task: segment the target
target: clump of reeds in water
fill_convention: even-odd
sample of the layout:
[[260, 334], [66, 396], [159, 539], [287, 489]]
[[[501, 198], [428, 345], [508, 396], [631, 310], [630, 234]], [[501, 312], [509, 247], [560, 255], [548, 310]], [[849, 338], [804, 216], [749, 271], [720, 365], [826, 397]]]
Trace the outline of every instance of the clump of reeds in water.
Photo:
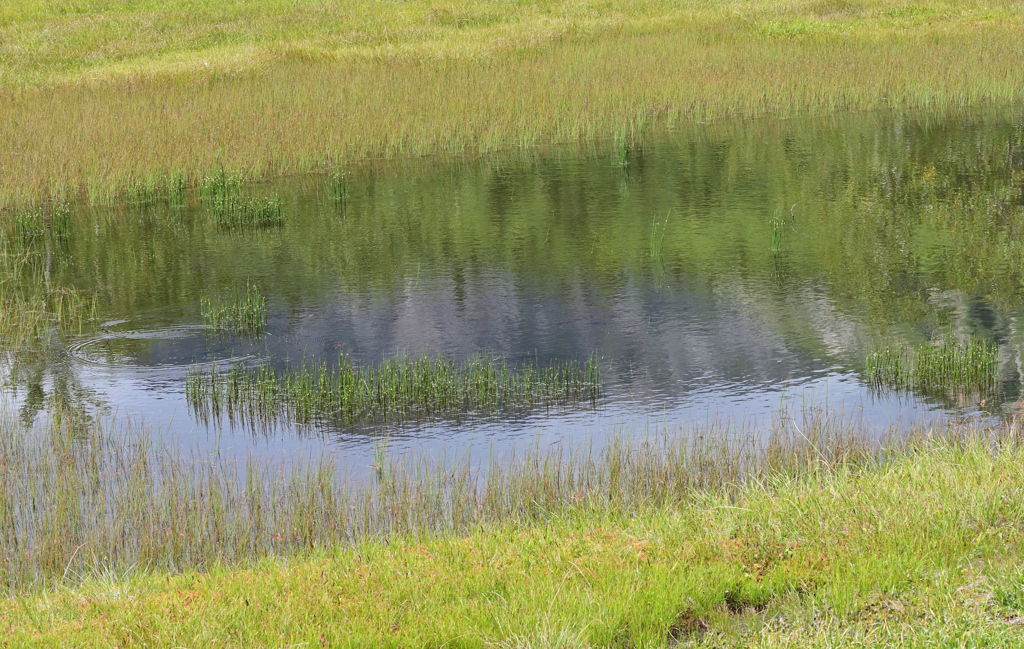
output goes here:
[[204, 296], [200, 301], [201, 312], [205, 325], [219, 332], [229, 331], [242, 334], [255, 335], [261, 333], [265, 327], [267, 322], [266, 307], [266, 298], [256, 285], [248, 284], [245, 293], [226, 303], [216, 303]]
[[219, 226], [226, 228], [256, 228], [281, 224], [284, 220], [281, 201], [278, 197], [265, 197], [247, 196], [243, 193], [244, 179], [241, 175], [229, 175], [222, 170], [220, 174], [205, 179], [201, 187], [201, 196], [210, 204], [213, 221]]
[[338, 172], [331, 175], [330, 179], [331, 183], [331, 196], [334, 201], [345, 201], [348, 196], [347, 178], [344, 172]]
[[280, 224], [284, 220], [280, 200], [275, 197], [267, 198], [232, 196], [226, 196], [214, 203], [212, 212], [215, 223], [220, 226], [230, 228], [261, 227]]
[[70, 236], [70, 206], [65, 203], [57, 203], [46, 207], [31, 207], [23, 208], [15, 212], [9, 222], [10, 236], [11, 241], [22, 243], [30, 242], [48, 237], [61, 239]]
[[952, 336], [945, 336], [941, 340], [912, 347], [905, 345], [885, 345], [868, 354], [866, 366], [867, 381], [877, 389], [915, 390], [925, 392], [971, 392], [990, 393], [996, 389], [998, 376], [997, 346], [992, 342], [978, 339], [973, 337], [962, 340]]
[[297, 370], [278, 370], [268, 366], [252, 370], [236, 366], [223, 370], [215, 366], [190, 372], [186, 380], [187, 400], [195, 412], [202, 417], [226, 414], [230, 417], [257, 422], [283, 420], [303, 423], [330, 421], [347, 423], [492, 414], [596, 400], [602, 391], [598, 358], [593, 356], [582, 362], [573, 360], [544, 365], [534, 361], [518, 365], [479, 356], [460, 363], [444, 357], [402, 356], [373, 365], [357, 366], [344, 354], [334, 368], [324, 363], [305, 363]]

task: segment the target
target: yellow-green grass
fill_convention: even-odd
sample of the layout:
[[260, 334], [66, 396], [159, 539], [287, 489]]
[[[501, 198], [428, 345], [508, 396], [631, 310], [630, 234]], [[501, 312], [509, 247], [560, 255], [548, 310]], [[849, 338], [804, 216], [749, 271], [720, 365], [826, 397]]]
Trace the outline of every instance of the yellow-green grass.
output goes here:
[[74, 586], [19, 594], [0, 602], [0, 622], [6, 646], [289, 647], [668, 647], [688, 645], [760, 647], [1019, 646], [1024, 605], [1024, 451], [1016, 425], [994, 439], [945, 428], [894, 455], [858, 464], [833, 457], [798, 471], [771, 471], [751, 480], [691, 491], [670, 505], [653, 501], [603, 502], [591, 494], [527, 520], [488, 521], [456, 534], [400, 534], [232, 567], [224, 565], [174, 575], [140, 569], [102, 573]]
[[261, 2], [96, 3], [58, 9], [44, 3], [15, 3], [0, 12], [0, 204], [11, 206], [66, 195], [105, 201], [144, 185], [193, 183], [224, 168], [253, 177], [330, 168], [373, 157], [486, 151], [611, 136], [627, 141], [653, 124], [664, 126], [734, 115], [792, 115], [890, 107], [953, 111], [989, 102], [1017, 102], [1024, 88], [1024, 6], [1020, 1], [968, 2], [865, 0], [610, 3], [597, 1], [513, 3], [475, 1], [386, 3]]

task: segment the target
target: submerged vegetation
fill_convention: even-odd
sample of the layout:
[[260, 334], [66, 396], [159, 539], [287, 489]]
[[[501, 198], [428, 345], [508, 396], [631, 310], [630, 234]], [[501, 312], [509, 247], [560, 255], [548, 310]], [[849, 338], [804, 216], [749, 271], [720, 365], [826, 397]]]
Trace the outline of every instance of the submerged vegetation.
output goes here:
[[975, 393], [990, 394], [997, 388], [998, 370], [997, 348], [994, 342], [972, 338], [962, 340], [952, 335], [947, 335], [938, 340], [913, 347], [905, 345], [884, 345], [868, 354], [866, 366], [866, 376], [868, 383], [879, 389], [912, 390], [935, 393]]
[[480, 356], [459, 363], [444, 357], [409, 357], [404, 355], [369, 366], [357, 366], [344, 354], [335, 368], [325, 363], [305, 363], [297, 370], [278, 370], [268, 366], [251, 370], [236, 365], [224, 372], [216, 366], [191, 370], [186, 380], [186, 394], [190, 405], [201, 418], [222, 416], [257, 423], [271, 423], [279, 419], [303, 423], [338, 421], [348, 424], [364, 421], [482, 415], [597, 400], [601, 393], [599, 360], [593, 355], [584, 362], [568, 361], [543, 366], [534, 360], [517, 366]]
[[264, 330], [267, 320], [266, 298], [256, 285], [249, 284], [243, 295], [237, 296], [233, 301], [226, 303], [218, 303], [207, 297], [201, 298], [200, 303], [201, 312], [205, 325], [217, 331], [231, 331], [244, 334], [253, 335], [259, 334]]
[[911, 641], [934, 647], [954, 636], [1010, 648], [1019, 638], [1022, 574], [1024, 451], [1017, 422], [990, 429], [946, 424], [877, 440], [854, 421], [814, 409], [778, 418], [769, 432], [713, 423], [638, 439], [614, 438], [596, 454], [587, 447], [540, 446], [490, 465], [483, 475], [467, 464], [387, 459], [386, 479], [353, 484], [327, 457], [275, 468], [250, 458], [244, 466], [206, 452], [184, 455], [138, 428], [105, 428], [70, 411], [52, 410], [50, 423], [28, 434], [6, 421], [0, 428], [4, 588], [14, 596], [0, 603], [5, 633], [17, 646], [138, 642], [163, 648], [217, 642], [229, 646], [440, 644], [456, 639], [465, 646], [679, 646], [680, 642], [716, 646], [884, 646]]
[[[19, 3], [0, 12], [0, 205], [35, 203], [54, 197], [83, 197], [97, 203], [131, 195], [138, 188], [199, 184], [223, 167], [253, 179], [290, 172], [338, 168], [363, 159], [445, 152], [481, 152], [596, 137], [619, 137], [621, 160], [628, 158], [626, 146], [652, 125], [687, 123], [738, 115], [790, 116], [888, 107], [954, 111], [983, 103], [1019, 101], [1024, 71], [1016, 62], [1024, 35], [1024, 16], [1015, 1], [975, 2], [868, 0], [841, 2], [761, 0], [714, 5], [653, 0], [614, 5], [588, 0], [498, 4], [486, 1], [322, 4], [257, 2], [223, 5], [201, 0], [147, 6], [125, 0], [100, 11], [67, 12], [39, 3]], [[134, 25], [130, 40], [122, 35], [125, 20]]]

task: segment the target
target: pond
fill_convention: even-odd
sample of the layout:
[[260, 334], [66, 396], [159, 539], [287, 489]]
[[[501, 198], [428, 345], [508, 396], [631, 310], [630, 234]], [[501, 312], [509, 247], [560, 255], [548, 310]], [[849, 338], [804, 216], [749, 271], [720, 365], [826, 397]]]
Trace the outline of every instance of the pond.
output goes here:
[[[40, 279], [96, 297], [95, 317], [42, 348], [9, 355], [3, 380], [22, 419], [33, 419], [55, 394], [86, 402], [104, 416], [144, 421], [177, 440], [244, 456], [333, 451], [356, 468], [371, 463], [376, 442], [385, 435], [392, 448], [483, 457], [517, 444], [581, 439], [714, 418], [761, 422], [782, 406], [837, 408], [877, 426], [932, 417], [1000, 417], [1016, 412], [1021, 398], [1024, 290], [1024, 109], [1004, 108], [951, 116], [875, 112], [793, 120], [731, 120], [646, 134], [640, 138], [471, 157], [370, 162], [347, 170], [343, 180], [327, 175], [291, 177], [243, 188], [246, 195], [278, 205], [281, 219], [262, 227], [227, 227], [216, 222], [210, 188], [136, 199], [113, 208], [74, 208], [66, 233], [13, 240], [36, 272], [4, 279], [6, 286]], [[185, 395], [189, 372], [217, 367], [294, 368], [312, 362], [370, 364], [403, 355], [443, 356], [459, 363], [483, 354], [517, 366], [598, 359], [602, 385], [598, 398], [490, 413], [361, 420], [277, 421], [256, 425], [225, 416], [201, 417]], [[882, 342], [921, 343], [944, 335], [976, 338], [996, 344], [999, 388], [991, 394], [936, 390], [878, 390], [865, 379], [866, 357]], [[214, 330], [203, 321], [201, 300], [228, 301], [256, 286], [266, 301], [266, 325], [254, 334]]]

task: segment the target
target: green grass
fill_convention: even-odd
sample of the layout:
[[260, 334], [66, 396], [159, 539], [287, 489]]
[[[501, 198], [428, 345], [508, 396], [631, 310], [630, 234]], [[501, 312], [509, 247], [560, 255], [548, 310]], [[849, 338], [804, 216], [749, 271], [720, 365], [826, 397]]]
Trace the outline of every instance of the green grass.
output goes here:
[[251, 335], [258, 335], [265, 329], [267, 320], [266, 307], [266, 298], [256, 285], [248, 284], [244, 294], [236, 297], [231, 303], [218, 303], [207, 297], [201, 298], [200, 303], [201, 314], [205, 325], [219, 332], [229, 331]]
[[[87, 423], [61, 419], [45, 436], [4, 435], [5, 557], [10, 596], [0, 604], [0, 623], [11, 646], [409, 646], [518, 647], [726, 646], [757, 647], [1018, 646], [1024, 573], [1021, 557], [1024, 523], [1024, 454], [1018, 421], [988, 430], [966, 427], [922, 428], [916, 435], [879, 450], [853, 421], [809, 410], [794, 421], [779, 420], [766, 447], [755, 443], [745, 430], [726, 444], [725, 430], [696, 430], [612, 444], [598, 456], [547, 449], [492, 465], [479, 487], [465, 468], [390, 465], [392, 479], [342, 491], [328, 467], [270, 473], [255, 467], [240, 476], [215, 458], [146, 453], [148, 441], [130, 437], [103, 444]], [[19, 479], [26, 469], [41, 477], [34, 482]]]
[[985, 103], [1019, 101], [1024, 73], [1017, 63], [1024, 22], [1019, 1], [906, 3], [895, 0], [681, 3], [659, 0], [615, 5], [591, 0], [496, 3], [483, 1], [321, 4], [262, 1], [225, 4], [194, 0], [164, 4], [113, 2], [62, 10], [36, 3], [4, 9], [0, 18], [0, 205], [15, 205], [65, 197], [101, 202], [130, 197], [141, 186], [164, 194], [177, 183], [200, 184], [223, 168], [252, 179], [318, 169], [332, 170], [373, 158], [444, 153], [464, 154], [619, 136], [621, 161], [652, 126], [670, 126], [732, 116], [787, 116], [885, 108], [955, 111]]
[[997, 347], [993, 342], [972, 338], [962, 340], [952, 335], [947, 335], [938, 340], [912, 347], [905, 345], [884, 345], [869, 353], [866, 364], [866, 375], [868, 383], [879, 389], [906, 390], [962, 394], [967, 393], [991, 394], [997, 387], [998, 371]]
[[213, 220], [219, 226], [227, 228], [255, 228], [281, 224], [284, 220], [281, 208], [281, 202], [277, 197], [266, 198], [231, 196], [224, 196], [213, 205]]
[[[220, 227], [232, 229], [249, 228], [257, 228], [281, 224], [284, 220], [280, 199], [275, 196], [269, 197], [248, 196], [244, 192], [244, 178], [235, 173], [230, 175], [222, 168], [219, 173], [211, 177], [204, 178], [200, 186], [200, 195], [209, 206], [213, 221]], [[181, 181], [177, 180], [178, 185], [171, 185], [170, 190], [182, 187]]]
[[375, 365], [358, 366], [343, 354], [336, 369], [321, 363], [304, 364], [297, 370], [277, 370], [267, 365], [255, 371], [236, 366], [224, 371], [216, 367], [191, 370], [186, 379], [186, 394], [190, 405], [199, 417], [229, 417], [257, 423], [270, 423], [281, 419], [303, 423], [338, 421], [348, 423], [489, 414], [597, 400], [601, 393], [600, 362], [593, 356], [583, 362], [569, 361], [545, 365], [529, 362], [513, 367], [502, 361], [477, 356], [459, 364], [445, 357], [411, 356], [402, 355]]

